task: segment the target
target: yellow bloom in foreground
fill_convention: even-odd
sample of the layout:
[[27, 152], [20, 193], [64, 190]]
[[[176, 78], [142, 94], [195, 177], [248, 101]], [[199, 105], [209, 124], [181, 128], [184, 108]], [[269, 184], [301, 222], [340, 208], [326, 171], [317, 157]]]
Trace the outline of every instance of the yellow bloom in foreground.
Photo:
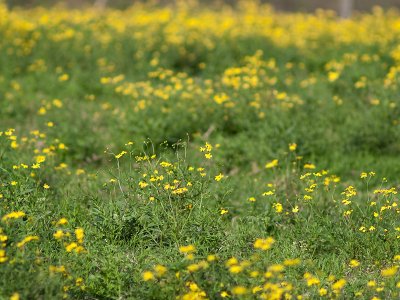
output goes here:
[[368, 287], [372, 287], [376, 286], [376, 282], [373, 280], [369, 281], [368, 281], [367, 285]]
[[339, 78], [340, 74], [338, 72], [334, 72], [332, 71], [328, 73], [328, 79], [330, 82], [334, 82], [335, 81]]
[[21, 242], [17, 243], [17, 247], [20, 248], [21, 248], [27, 243], [34, 240], [39, 240], [39, 237], [37, 236], [28, 236], [24, 238]]
[[6, 221], [10, 219], [16, 219], [24, 217], [26, 214], [24, 212], [20, 211], [15, 211], [17, 212], [12, 212], [3, 216], [2, 219], [2, 221]]
[[4, 249], [0, 249], [0, 263], [3, 263], [7, 261], [8, 259], [6, 256], [6, 251]]
[[229, 259], [228, 259], [225, 264], [227, 267], [231, 266], [239, 264], [238, 263], [238, 262], [237, 258], [233, 257]]
[[81, 228], [77, 228], [76, 230], [75, 228], [75, 233], [77, 241], [81, 244], [83, 243], [84, 234], [84, 230]]
[[56, 224], [57, 225], [64, 225], [68, 224], [68, 220], [67, 219], [63, 217], [64, 218], [59, 219]]
[[305, 273], [303, 277], [305, 278], [307, 282], [307, 286], [318, 285], [320, 284], [320, 280], [319, 279], [315, 277], [311, 274], [307, 272], [308, 273]]
[[344, 279], [339, 279], [339, 280], [332, 284], [332, 288], [334, 291], [338, 291], [342, 289], [346, 283], [346, 280]]
[[221, 215], [227, 214], [229, 211], [225, 209], [221, 209], [220, 212]]
[[200, 265], [196, 264], [191, 264], [187, 266], [187, 270], [191, 273], [198, 271], [200, 269]]
[[65, 247], [67, 252], [71, 252], [78, 247], [78, 244], [75, 242], [73, 242], [69, 244]]
[[275, 210], [277, 213], [281, 213], [283, 211], [283, 207], [281, 203], [274, 203], [273, 206]]
[[360, 264], [360, 262], [354, 259], [352, 260], [351, 260], [349, 264], [350, 266], [350, 267], [354, 268], [359, 266]]
[[308, 163], [304, 165], [303, 168], [306, 169], [315, 169], [316, 167], [314, 164]]
[[155, 278], [154, 274], [150, 271], [145, 271], [144, 273], [143, 271], [142, 277], [144, 281], [149, 281], [154, 279]]
[[248, 291], [246, 290], [248, 289], [242, 286], [237, 286], [232, 289], [232, 294], [237, 295], [243, 295], [247, 293]]
[[273, 168], [277, 166], [278, 166], [278, 161], [279, 160], [275, 159], [269, 162], [265, 165], [265, 168], [270, 169], [268, 168]]
[[10, 298], [10, 300], [19, 300], [20, 298], [19, 293], [14, 293]]
[[45, 183], [43, 186], [44, 189], [48, 189], [51, 187], [49, 185]]
[[255, 202], [256, 200], [256, 198], [254, 197], [249, 197], [248, 200], [250, 202]]
[[207, 261], [210, 262], [215, 261], [217, 259], [216, 255], [211, 254], [207, 256]]
[[148, 183], [141, 181], [139, 183], [140, 188], [144, 188], [148, 186]]
[[127, 153], [126, 151], [122, 151], [122, 152], [116, 155], [115, 154], [115, 158], [119, 159], [120, 158]]
[[224, 179], [224, 176], [221, 172], [219, 175], [215, 176], [215, 180], [218, 181], [220, 181], [223, 177]]
[[59, 79], [57, 80], [62, 81], [67, 81], [69, 79], [69, 75], [67, 74], [63, 74], [57, 78]]
[[234, 273], [232, 274], [237, 274], [243, 271], [243, 267], [239, 265], [234, 265], [229, 268], [229, 272]]
[[224, 298], [228, 297], [229, 295], [226, 291], [222, 291], [220, 294], [221, 297]]
[[289, 150], [293, 152], [294, 151], [296, 150], [297, 146], [297, 144], [296, 143], [292, 143], [290, 144], [289, 145]]
[[61, 230], [57, 230], [53, 235], [54, 238], [58, 240], [63, 238], [65, 235], [63, 231]]
[[394, 266], [386, 269], [381, 270], [381, 275], [384, 277], [390, 277], [394, 276], [397, 272], [398, 268], [398, 266]]
[[155, 273], [156, 271], [157, 276], [162, 276], [167, 272], [167, 268], [165, 266], [161, 265], [157, 265], [154, 267]]
[[265, 239], [257, 239], [254, 243], [254, 248], [263, 250], [267, 250], [271, 248], [272, 244], [276, 243], [275, 242], [275, 240], [271, 237], [269, 237]]
[[320, 296], [324, 296], [327, 295], [328, 291], [326, 290], [328, 289], [322, 288], [319, 289], [319, 294]]
[[193, 245], [188, 245], [186, 246], [180, 246], [179, 249], [180, 253], [186, 254], [191, 253], [196, 251], [195, 246]]

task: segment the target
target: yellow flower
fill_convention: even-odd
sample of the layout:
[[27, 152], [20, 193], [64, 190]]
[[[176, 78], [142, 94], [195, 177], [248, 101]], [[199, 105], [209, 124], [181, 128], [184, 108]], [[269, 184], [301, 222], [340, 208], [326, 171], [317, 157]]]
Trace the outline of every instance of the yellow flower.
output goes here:
[[322, 288], [319, 289], [319, 294], [320, 296], [324, 296], [327, 295], [328, 291], [326, 290], [328, 289]]
[[119, 154], [115, 155], [115, 158], [119, 159], [120, 158], [128, 152], [125, 151], [120, 152]]
[[148, 183], [144, 182], [145, 181], [140, 181], [139, 184], [140, 188], [144, 188], [148, 186]]
[[367, 285], [368, 287], [372, 287], [376, 286], [376, 282], [373, 280], [369, 281], [368, 281]]
[[196, 251], [196, 249], [194, 245], [190, 244], [191, 245], [184, 246], [180, 246], [179, 249], [180, 253], [187, 254], [192, 253]]
[[271, 248], [271, 247], [275, 242], [275, 240], [271, 237], [269, 237], [265, 239], [256, 239], [256, 241], [254, 243], [254, 248], [263, 250], [267, 250]]
[[71, 252], [78, 247], [78, 244], [75, 242], [71, 242], [73, 243], [68, 244], [65, 248], [67, 252]]
[[227, 267], [234, 266], [232, 265], [237, 265], [239, 263], [237, 259], [238, 258], [233, 257], [229, 259], [228, 259], [225, 264]]
[[269, 162], [265, 165], [265, 168], [270, 169], [268, 168], [273, 168], [278, 166], [278, 161], [279, 160], [275, 159]]
[[305, 164], [304, 164], [303, 168], [306, 169], [314, 169], [317, 167], [313, 164], [309, 163]]
[[354, 259], [352, 260], [351, 260], [349, 264], [350, 266], [350, 267], [354, 268], [359, 266], [360, 264], [360, 262]]
[[187, 270], [192, 273], [198, 271], [200, 268], [201, 267], [197, 264], [191, 264], [187, 266]]
[[157, 276], [161, 277], [162, 276], [167, 272], [167, 268], [165, 266], [161, 265], [157, 265], [154, 267], [155, 273], [156, 271]]
[[10, 298], [10, 300], [19, 300], [20, 298], [19, 293], [14, 293]]
[[48, 189], [51, 187], [49, 185], [45, 183], [43, 186], [44, 189]]
[[54, 238], [58, 240], [64, 237], [65, 235], [63, 231], [61, 230], [57, 230], [53, 235]]
[[10, 219], [16, 219], [24, 217], [26, 214], [24, 212], [20, 211], [15, 211], [17, 212], [12, 212], [3, 216], [2, 219], [2, 221], [6, 221]]
[[338, 72], [334, 72], [332, 71], [328, 73], [328, 79], [330, 82], [334, 82], [335, 81], [339, 78], [340, 74]]
[[259, 274], [259, 271], [251, 271], [249, 275], [250, 275], [250, 277], [254, 278], [259, 276], [260, 272]]
[[217, 259], [216, 255], [211, 254], [207, 256], [207, 261], [210, 262], [215, 261]]
[[215, 176], [215, 180], [218, 181], [220, 181], [223, 177], [224, 179], [224, 176], [221, 172], [219, 175]]
[[277, 213], [281, 213], [283, 211], [283, 207], [281, 203], [274, 203], [273, 206], [275, 210]]
[[254, 197], [249, 197], [248, 200], [250, 202], [255, 202], [256, 200], [256, 198]]
[[68, 220], [67, 219], [63, 217], [64, 218], [59, 219], [56, 224], [57, 225], [64, 225], [68, 224]]
[[154, 274], [150, 271], [145, 271], [144, 273], [143, 271], [142, 277], [144, 281], [149, 281], [154, 279], [155, 278]]
[[339, 280], [332, 284], [332, 288], [334, 291], [338, 291], [342, 289], [346, 283], [346, 280], [344, 279], [339, 279]]
[[227, 214], [229, 211], [225, 209], [221, 209], [220, 212], [221, 215]]
[[78, 242], [78, 243], [82, 244], [83, 242], [84, 234], [84, 230], [82, 228], [79, 228], [75, 229], [75, 235]]
[[232, 290], [232, 294], [237, 295], [243, 295], [247, 293], [248, 292], [247, 288], [246, 288], [242, 286], [235, 286]]
[[398, 268], [398, 266], [395, 266], [381, 270], [381, 275], [384, 277], [390, 277], [394, 276], [397, 272]]
[[229, 297], [229, 296], [228, 292], [224, 291], [223, 290], [220, 294], [221, 297], [224, 298]]
[[239, 265], [234, 265], [230, 267], [229, 270], [231, 273], [236, 274], [237, 274], [243, 271], [243, 267]]
[[308, 273], [305, 273], [303, 277], [305, 278], [307, 282], [307, 286], [319, 285], [320, 284], [320, 280], [319, 279], [315, 277], [311, 274], [307, 272]]
[[21, 242], [17, 243], [16, 247], [17, 246], [19, 248], [21, 248], [27, 243], [34, 240], [39, 240], [39, 237], [37, 236], [28, 236], [24, 238]]
[[62, 101], [59, 99], [54, 99], [52, 102], [53, 105], [58, 108], [61, 108], [63, 105]]
[[289, 150], [293, 152], [294, 151], [297, 149], [297, 144], [295, 143], [290, 143], [289, 146]]
[[63, 74], [57, 78], [59, 79], [57, 80], [62, 81], [67, 81], [69, 79], [69, 75], [67, 74]]
[[6, 256], [6, 251], [4, 249], [0, 249], [0, 263], [3, 263], [7, 261], [8, 259]]

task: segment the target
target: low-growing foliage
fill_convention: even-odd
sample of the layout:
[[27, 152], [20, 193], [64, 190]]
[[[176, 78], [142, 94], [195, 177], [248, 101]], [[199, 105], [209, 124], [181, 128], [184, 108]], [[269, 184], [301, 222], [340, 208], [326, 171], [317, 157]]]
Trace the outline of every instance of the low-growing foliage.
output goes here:
[[400, 137], [399, 83], [400, 61], [400, 20], [398, 12], [375, 9], [371, 13], [359, 14], [348, 20], [340, 20], [330, 11], [320, 11], [313, 14], [292, 14], [276, 12], [269, 6], [245, 0], [236, 6], [208, 7], [177, 0], [174, 6], [136, 4], [125, 10], [69, 10], [63, 7], [9, 10], [0, 3], [0, 299], [324, 299], [397, 299], [400, 291], [400, 232], [398, 188]]

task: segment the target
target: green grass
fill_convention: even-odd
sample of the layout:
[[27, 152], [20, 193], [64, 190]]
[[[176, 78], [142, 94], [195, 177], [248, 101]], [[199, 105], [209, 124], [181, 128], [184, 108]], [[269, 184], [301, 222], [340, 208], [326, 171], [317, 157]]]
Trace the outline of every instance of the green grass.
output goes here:
[[[41, 24], [41, 11], [0, 11], [0, 242], [0, 299], [7, 299], [16, 293], [23, 299], [175, 299], [219, 299], [227, 294], [230, 298], [253, 298], [282, 299], [302, 295], [303, 299], [329, 298], [352, 299], [361, 291], [361, 298], [395, 299], [398, 295], [399, 275], [386, 276], [382, 270], [398, 265], [400, 227], [397, 193], [400, 143], [398, 91], [399, 81], [397, 76], [387, 85], [390, 70], [399, 69], [395, 54], [399, 34], [380, 40], [373, 37], [391, 29], [389, 22], [398, 22], [398, 15], [366, 15], [350, 21], [355, 28], [367, 26], [372, 39], [344, 42], [328, 30], [299, 37], [290, 33], [298, 24], [292, 20], [293, 15], [280, 15], [260, 6], [260, 11], [215, 11], [205, 8], [197, 16], [193, 11], [138, 7], [129, 12], [106, 11], [103, 16], [87, 11], [46, 10], [54, 24]], [[202, 22], [208, 18], [203, 12], [229, 21], [232, 14], [237, 26], [220, 32], [216, 22], [214, 30], [190, 26], [190, 19]], [[265, 34], [249, 25], [238, 26], [246, 15], [264, 24], [263, 8], [270, 13], [274, 25]], [[269, 250], [254, 249], [254, 241], [272, 236], [275, 241]], [[284, 31], [292, 42], [282, 47], [273, 30], [274, 26]], [[330, 28], [348, 26], [332, 18], [321, 17], [318, 21]], [[178, 250], [184, 245], [195, 245], [194, 260]], [[240, 272], [236, 273], [225, 264], [232, 256], [239, 260]], [[285, 271], [266, 274], [273, 264], [285, 265]], [[3, 216], [16, 211], [24, 212], [25, 216], [9, 220]], [[244, 295], [234, 295], [236, 285], [249, 289]], [[356, 195], [342, 194], [348, 186], [356, 187]], [[21, 247], [17, 245], [27, 236], [38, 236]], [[341, 73], [337, 80], [328, 80], [329, 71]], [[285, 259], [301, 259], [297, 266], [289, 266]], [[142, 275], [149, 270], [156, 278], [145, 281]], [[161, 264], [168, 269], [164, 275], [153, 268]], [[334, 288], [339, 279], [346, 279], [345, 287]], [[175, 18], [163, 21], [165, 9]], [[353, 268], [348, 264], [355, 258], [361, 265]], [[266, 169], [266, 164], [276, 159], [277, 166]], [[253, 294], [250, 290], [258, 285], [265, 289]], [[307, 272], [319, 280], [311, 285]], [[312, 27], [312, 15], [302, 21]], [[83, 241], [75, 231], [80, 228], [84, 230]], [[63, 38], [68, 29], [74, 30], [71, 37]], [[52, 235], [58, 230], [63, 237], [58, 240]], [[289, 150], [290, 143], [297, 143], [296, 151]], [[68, 224], [56, 224], [62, 218], [67, 218]], [[127, 27], [118, 31], [118, 20]], [[216, 261], [206, 260], [212, 254], [217, 256]], [[186, 268], [197, 263], [195, 272]], [[258, 271], [260, 275], [251, 277], [251, 271]], [[360, 178], [361, 172], [367, 172], [367, 178]], [[296, 43], [303, 38], [307, 46]], [[36, 24], [31, 29], [25, 23]]]

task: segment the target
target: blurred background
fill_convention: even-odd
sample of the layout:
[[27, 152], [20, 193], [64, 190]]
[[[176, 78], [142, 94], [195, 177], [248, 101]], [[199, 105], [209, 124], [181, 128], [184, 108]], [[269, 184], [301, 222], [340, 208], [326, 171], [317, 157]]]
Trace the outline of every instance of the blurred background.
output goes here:
[[[314, 0], [260, 0], [260, 2], [272, 4], [277, 10], [292, 11], [311, 12], [319, 8], [335, 10], [341, 16], [346, 17], [355, 11], [369, 11], [375, 6], [380, 6], [384, 8], [391, 8], [393, 7], [400, 8], [400, 0], [332, 0], [328, 1]], [[28, 7], [41, 6], [51, 6], [59, 3], [63, 3], [71, 7], [77, 8], [87, 6], [94, 5], [100, 7], [112, 7], [122, 9], [131, 5], [136, 0], [6, 0], [6, 2], [10, 8], [18, 6]], [[238, 1], [236, 0], [199, 0], [196, 2], [207, 4], [218, 4], [225, 3], [233, 5]], [[179, 0], [165, 0], [153, 1], [140, 1], [143, 2], [155, 2], [163, 4], [167, 4], [175, 2]]]

